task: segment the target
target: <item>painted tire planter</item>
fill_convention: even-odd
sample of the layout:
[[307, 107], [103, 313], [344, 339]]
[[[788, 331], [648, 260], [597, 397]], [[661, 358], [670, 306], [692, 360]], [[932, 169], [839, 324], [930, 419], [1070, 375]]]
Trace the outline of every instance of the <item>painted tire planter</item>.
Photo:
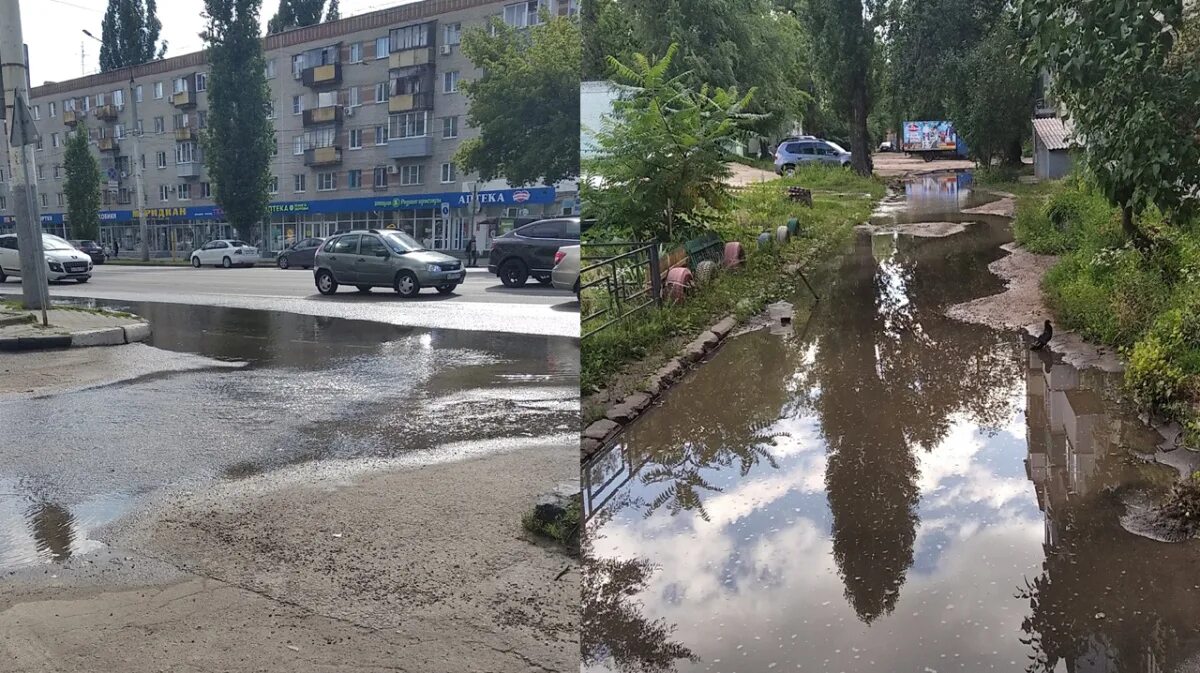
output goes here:
[[687, 289], [693, 284], [693, 274], [691, 270], [684, 267], [679, 267], [669, 270], [665, 290], [667, 298], [675, 302], [681, 302], [686, 298]]
[[695, 276], [695, 280], [698, 285], [703, 285], [713, 280], [719, 268], [715, 261], [705, 260], [699, 263], [696, 267]]
[[786, 244], [789, 240], [791, 235], [789, 229], [786, 225], [781, 225], [776, 230], [776, 241], [781, 244]]
[[740, 242], [735, 241], [726, 243], [724, 250], [723, 261], [723, 266], [727, 269], [734, 268], [742, 264], [745, 259], [745, 252]]
[[773, 236], [771, 232], [761, 232], [757, 239], [759, 249], [764, 250], [770, 249], [773, 241]]
[[798, 218], [793, 217], [788, 220], [786, 226], [791, 236], [797, 236], [799, 233], [799, 229], [800, 227]]

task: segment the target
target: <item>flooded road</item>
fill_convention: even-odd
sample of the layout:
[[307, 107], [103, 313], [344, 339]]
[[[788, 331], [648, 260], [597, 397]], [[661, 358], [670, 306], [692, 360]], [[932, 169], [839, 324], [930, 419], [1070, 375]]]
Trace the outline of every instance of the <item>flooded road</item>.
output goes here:
[[960, 235], [930, 238], [860, 232], [821, 308], [789, 337], [763, 330], [734, 339], [628, 430], [613, 451], [597, 458], [584, 473], [588, 520], [583, 639], [584, 671], [716, 672], [803, 671], [1191, 671], [1200, 660], [1200, 582], [1195, 545], [1157, 543], [1121, 529], [1120, 492], [1159, 488], [1178, 476], [1174, 470], [1138, 459], [1158, 441], [1120, 402], [1120, 377], [1070, 368], [1048, 354], [1030, 353], [1018, 335], [950, 320], [941, 313], [948, 306], [1003, 289], [987, 268], [1011, 234], [1003, 221], [958, 213], [985, 200], [960, 182], [934, 179], [908, 189], [915, 213], [893, 205], [871, 223], [971, 222]]
[[451, 455], [467, 442], [476, 447], [503, 440], [570, 435], [578, 423], [578, 346], [575, 339], [409, 328], [370, 322], [262, 311], [169, 304], [100, 302], [148, 317], [155, 327], [151, 345], [180, 355], [201, 355], [239, 367], [155, 375], [69, 393], [0, 400], [0, 426], [6, 430], [0, 446], [0, 572], [63, 560], [104, 546], [97, 531], [166, 492], [197, 488], [214, 481], [239, 479], [302, 463], [337, 461], [393, 461], [420, 451]]

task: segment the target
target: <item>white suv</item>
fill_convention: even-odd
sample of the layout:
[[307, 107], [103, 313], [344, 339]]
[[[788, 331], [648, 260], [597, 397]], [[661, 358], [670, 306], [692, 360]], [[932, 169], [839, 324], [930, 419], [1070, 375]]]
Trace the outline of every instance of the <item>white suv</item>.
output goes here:
[[[93, 264], [89, 255], [77, 249], [64, 239], [48, 234], [42, 234], [44, 254], [47, 264], [47, 277], [49, 281], [74, 280], [79, 283], [86, 283], [92, 276]], [[6, 282], [8, 276], [21, 276], [21, 264], [18, 247], [18, 238], [16, 234], [0, 235], [0, 283]]]

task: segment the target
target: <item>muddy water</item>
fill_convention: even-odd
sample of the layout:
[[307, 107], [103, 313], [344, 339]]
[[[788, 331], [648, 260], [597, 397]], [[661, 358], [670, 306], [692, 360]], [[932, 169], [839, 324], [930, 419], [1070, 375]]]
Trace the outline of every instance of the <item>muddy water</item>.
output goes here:
[[[985, 267], [1000, 254], [994, 247], [1010, 235], [1006, 227], [991, 221], [946, 239], [860, 234], [823, 306], [788, 338], [763, 330], [734, 339], [625, 434], [620, 445], [594, 462], [585, 473], [587, 521], [583, 646], [585, 671], [1157, 671], [1190, 670], [1200, 659], [1200, 577], [1196, 546], [1159, 543], [1127, 533], [1119, 526], [1121, 492], [1165, 487], [1177, 473], [1138, 457], [1152, 452], [1156, 438], [1121, 406], [1118, 380], [1102, 373], [1077, 371], [1048, 354], [1030, 353], [1018, 336], [943, 318], [944, 307], [1000, 289]], [[930, 219], [943, 220], [973, 198], [955, 191], [923, 211]]]

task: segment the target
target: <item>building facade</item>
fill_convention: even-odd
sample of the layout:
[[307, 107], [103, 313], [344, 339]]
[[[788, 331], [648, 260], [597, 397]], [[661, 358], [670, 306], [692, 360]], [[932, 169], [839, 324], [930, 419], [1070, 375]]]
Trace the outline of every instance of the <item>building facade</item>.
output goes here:
[[[435, 250], [460, 251], [472, 235], [481, 251], [515, 218], [576, 213], [576, 186], [572, 183], [514, 188], [502, 180], [483, 183], [458, 171], [451, 159], [461, 143], [477, 133], [467, 126], [469, 103], [460, 86], [480, 73], [459, 48], [463, 32], [496, 18], [522, 29], [539, 23], [542, 9], [560, 15], [577, 13], [576, 0], [425, 0], [265, 37], [264, 47], [277, 147], [272, 169], [272, 201], [257, 244], [266, 252], [280, 250], [294, 240], [355, 228], [391, 228], [405, 231]], [[35, 157], [43, 229], [68, 237], [63, 164], [67, 134], [85, 127], [102, 172], [101, 243], [133, 252], [140, 244], [134, 161], [141, 162], [150, 251], [156, 257], [183, 257], [207, 240], [235, 235], [215, 203], [199, 139], [208, 122], [208, 71], [203, 51], [118, 70], [32, 88], [30, 103], [41, 138]], [[0, 232], [14, 227], [11, 205], [0, 190]], [[139, 132], [139, 156], [134, 156], [132, 135]]]

